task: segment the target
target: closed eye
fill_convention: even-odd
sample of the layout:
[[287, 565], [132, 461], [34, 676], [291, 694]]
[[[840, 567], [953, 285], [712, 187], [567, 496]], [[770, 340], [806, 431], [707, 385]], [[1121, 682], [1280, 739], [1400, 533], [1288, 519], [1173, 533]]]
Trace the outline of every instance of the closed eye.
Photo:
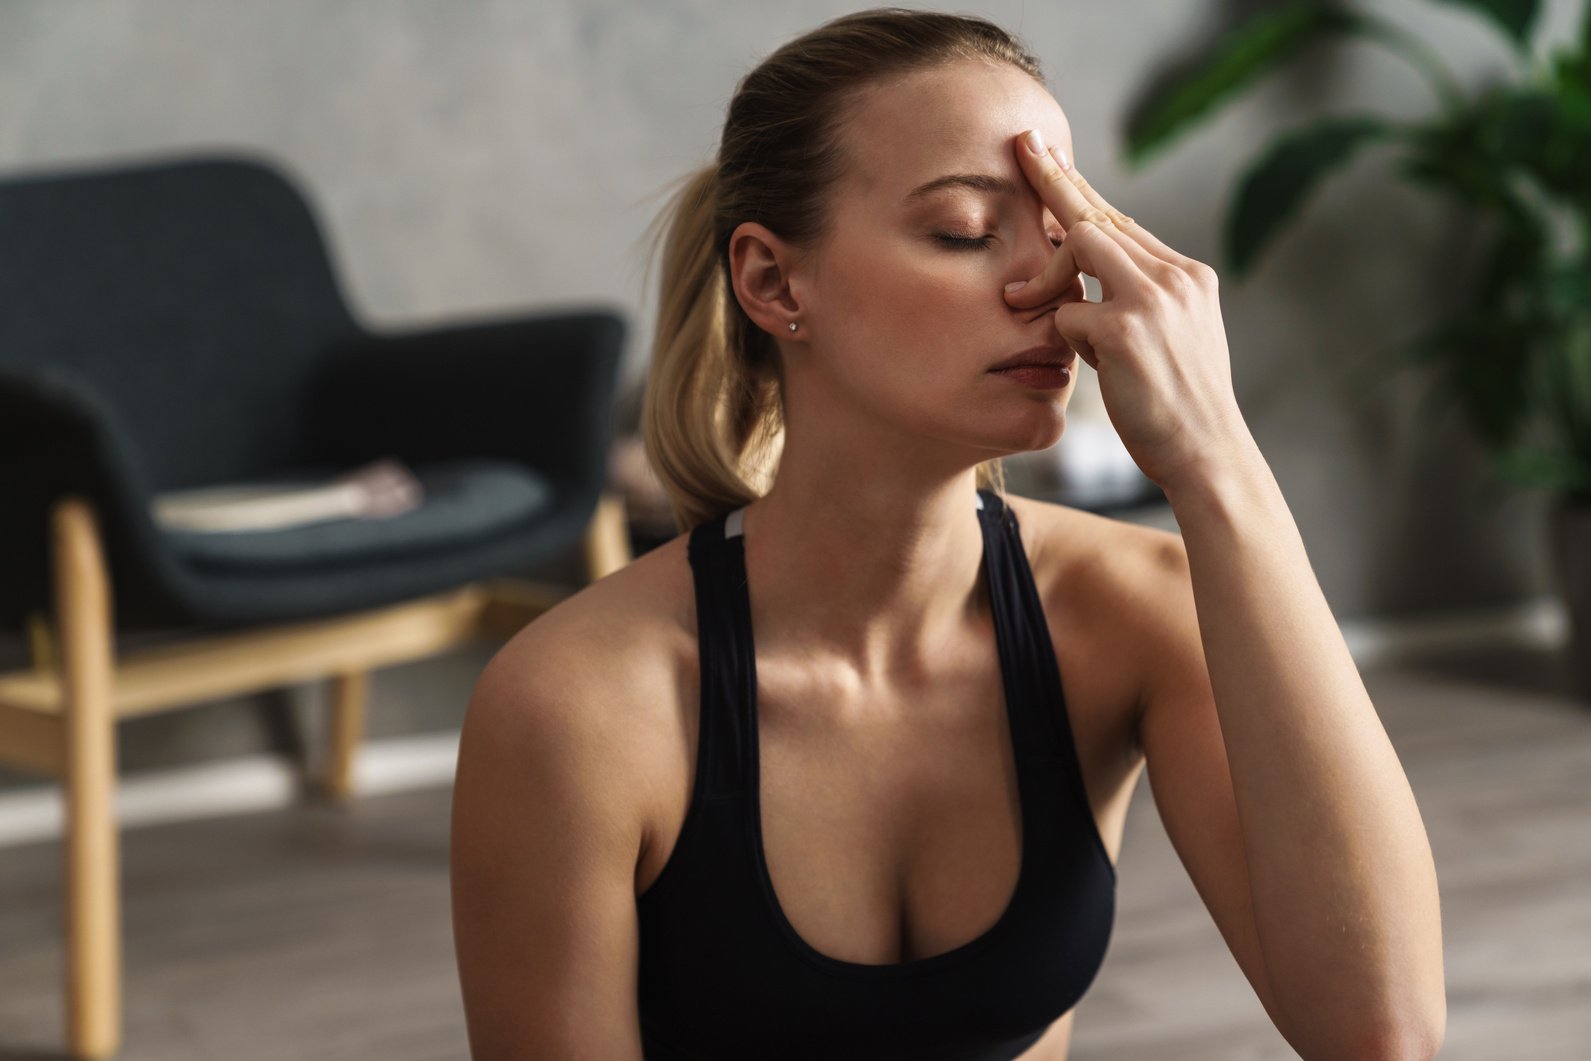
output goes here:
[[[949, 247], [957, 249], [981, 249], [987, 246], [990, 241], [995, 238], [993, 234], [989, 234], [979, 237], [965, 237], [944, 233], [937, 233], [933, 236], [937, 241]], [[1064, 241], [1062, 237], [1050, 236], [1052, 245], [1058, 248]]]

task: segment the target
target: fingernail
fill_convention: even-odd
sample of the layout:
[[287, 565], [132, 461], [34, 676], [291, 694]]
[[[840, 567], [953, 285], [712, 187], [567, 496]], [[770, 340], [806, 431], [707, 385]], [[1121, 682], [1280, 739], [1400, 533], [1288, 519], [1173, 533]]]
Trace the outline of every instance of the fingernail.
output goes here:
[[1028, 280], [1019, 280], [1007, 284], [1004, 289], [1005, 293], [1009, 294], [1021, 289], [1027, 285]]
[[1041, 155], [1045, 152], [1045, 146], [1041, 133], [1036, 129], [1032, 129], [1026, 135], [1026, 141], [1029, 151], [1036, 156]]
[[1059, 163], [1063, 169], [1071, 169], [1071, 162], [1065, 151], [1056, 145], [1052, 150]]

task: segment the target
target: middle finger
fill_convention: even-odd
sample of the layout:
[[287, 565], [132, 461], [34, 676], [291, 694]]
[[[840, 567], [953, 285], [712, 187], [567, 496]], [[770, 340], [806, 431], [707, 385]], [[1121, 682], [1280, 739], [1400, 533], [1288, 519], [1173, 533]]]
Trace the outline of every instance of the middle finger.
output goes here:
[[[1146, 228], [1114, 207], [1074, 167], [1062, 164], [1059, 146], [1052, 146], [1047, 150], [1052, 159], [1084, 202], [1088, 203], [1097, 213], [1103, 214], [1116, 233], [1143, 250], [1149, 259], [1157, 258], [1163, 262], [1185, 266], [1190, 262], [1186, 257], [1165, 244]], [[1147, 264], [1145, 257], [1133, 253], [1134, 260], [1142, 266]], [[1100, 225], [1110, 231], [1110, 227]]]
[[1036, 129], [1020, 135], [1017, 151], [1024, 159], [1022, 167], [1044, 203], [1067, 232], [1079, 222], [1089, 221], [1106, 230], [1115, 226], [1110, 213], [1090, 200], [1073, 181], [1056, 156], [1053, 148], [1043, 148], [1041, 135]]
[[1089, 221], [1120, 247], [1132, 263], [1147, 274], [1165, 266], [1165, 262], [1138, 240], [1127, 235], [1115, 220], [1118, 216], [1127, 227], [1138, 228], [1133, 220], [1111, 207], [1089, 187], [1092, 198], [1082, 190], [1088, 184], [1075, 175], [1075, 168], [1063, 168], [1053, 148], [1033, 151], [1030, 137], [1039, 134], [1031, 131], [1017, 139], [1025, 141], [1016, 149], [1023, 158], [1023, 170], [1055, 217], [1069, 233], [1076, 224]]

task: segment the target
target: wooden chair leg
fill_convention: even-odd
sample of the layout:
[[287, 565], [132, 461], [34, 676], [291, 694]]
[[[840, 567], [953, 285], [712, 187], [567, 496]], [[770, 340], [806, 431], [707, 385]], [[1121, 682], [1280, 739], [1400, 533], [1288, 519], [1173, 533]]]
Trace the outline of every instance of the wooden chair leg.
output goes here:
[[583, 544], [585, 574], [588, 583], [597, 581], [627, 564], [633, 559], [625, 504], [622, 495], [609, 491], [603, 493], [585, 533]]
[[365, 729], [365, 714], [370, 682], [368, 671], [355, 671], [334, 676], [330, 683], [327, 756], [323, 780], [323, 793], [337, 802], [347, 802], [354, 795], [354, 768], [357, 751]]
[[35, 612], [28, 615], [26, 631], [32, 668], [42, 673], [53, 673], [58, 670], [59, 662], [49, 621], [46, 615]]
[[115, 750], [113, 618], [105, 559], [91, 506], [81, 498], [69, 497], [56, 504], [52, 519], [54, 593], [64, 697], [66, 841], [67, 1030], [70, 1053], [78, 1059], [110, 1058], [119, 1050], [122, 1031], [122, 959], [119, 890], [119, 841], [115, 804], [116, 763]]

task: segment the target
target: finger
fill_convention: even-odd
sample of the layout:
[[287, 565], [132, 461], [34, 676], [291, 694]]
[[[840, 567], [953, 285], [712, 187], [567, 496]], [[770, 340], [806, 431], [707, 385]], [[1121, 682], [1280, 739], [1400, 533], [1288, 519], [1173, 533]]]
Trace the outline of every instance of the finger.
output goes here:
[[1049, 152], [1053, 161], [1069, 179], [1079, 194], [1089, 201], [1095, 210], [1111, 219], [1111, 223], [1100, 227], [1126, 250], [1128, 255], [1145, 275], [1152, 275], [1156, 269], [1170, 263], [1148, 246], [1142, 236], [1147, 236], [1156, 244], [1160, 243], [1133, 219], [1110, 205], [1077, 170], [1075, 166], [1066, 164], [1058, 146], [1050, 146]]
[[[1073, 182], [1051, 152], [1042, 145], [1042, 139], [1037, 130], [1031, 130], [1017, 137], [1015, 149], [1022, 170], [1056, 219], [1068, 233], [1077, 224], [1087, 220], [1103, 227], [1113, 223], [1109, 215], [1091, 202]], [[1040, 138], [1040, 145], [1036, 151], [1031, 138]]]
[[[1076, 188], [1094, 207], [1107, 215], [1121, 235], [1161, 260], [1180, 267], [1187, 267], [1193, 260], [1168, 246], [1145, 227], [1112, 206], [1080, 173], [1075, 166], [1062, 166], [1063, 172], [1067, 173]], [[1049, 151], [1059, 166], [1059, 146], [1052, 146]], [[1144, 264], [1142, 259], [1135, 255], [1134, 259]]]
[[[1144, 279], [1143, 269], [1161, 264], [1134, 242], [1106, 234], [1114, 227], [1108, 215], [1087, 199], [1051, 152], [1042, 146], [1042, 137], [1035, 129], [1016, 137], [1015, 149], [1023, 172], [1046, 206], [1068, 233], [1062, 248], [1073, 242], [1073, 234], [1098, 228], [1087, 249], [1074, 248], [1074, 255], [1081, 263], [1079, 268], [1100, 280], [1103, 300], [1108, 300], [1124, 284]], [[1011, 305], [1030, 307], [1055, 297], [1070, 284], [1069, 270], [1079, 267], [1065, 260], [1052, 259], [1042, 274], [1017, 291], [1006, 293]], [[1128, 247], [1135, 248], [1144, 261], [1136, 263]], [[1116, 270], [1117, 276], [1102, 275], [1100, 268]], [[1081, 260], [1085, 254], [1093, 255], [1086, 260]]]
[[1081, 284], [1082, 269], [1077, 258], [1077, 244], [1070, 233], [1051, 256], [1039, 276], [1023, 281], [1023, 286], [1006, 290], [1005, 294], [1008, 304], [1018, 308], [1030, 308], [1061, 297], [1073, 291], [1076, 286]]
[[1057, 332], [1067, 343], [1089, 366], [1097, 371], [1099, 367], [1096, 351], [1090, 339], [1100, 320], [1102, 311], [1099, 303], [1083, 300], [1059, 307], [1054, 316], [1054, 325]]
[[1032, 307], [1067, 294], [1080, 273], [1092, 275], [1100, 281], [1102, 302], [1112, 299], [1121, 285], [1142, 281], [1143, 275], [1121, 244], [1092, 222], [1080, 222], [1071, 228], [1041, 273], [1016, 290], [1004, 293], [1009, 305], [1020, 308]]

